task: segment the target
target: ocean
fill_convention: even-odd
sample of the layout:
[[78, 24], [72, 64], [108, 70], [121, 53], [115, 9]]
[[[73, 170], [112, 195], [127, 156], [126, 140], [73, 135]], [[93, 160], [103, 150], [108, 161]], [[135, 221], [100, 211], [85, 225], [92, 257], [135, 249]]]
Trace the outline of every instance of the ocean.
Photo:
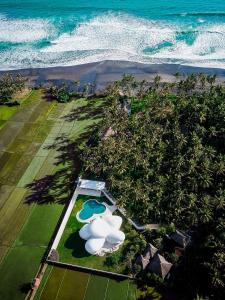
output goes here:
[[225, 69], [225, 0], [109, 0], [0, 0], [0, 70], [43, 67], [75, 65], [105, 60], [118, 60], [156, 64], [167, 63], [206, 67], [216, 67]]

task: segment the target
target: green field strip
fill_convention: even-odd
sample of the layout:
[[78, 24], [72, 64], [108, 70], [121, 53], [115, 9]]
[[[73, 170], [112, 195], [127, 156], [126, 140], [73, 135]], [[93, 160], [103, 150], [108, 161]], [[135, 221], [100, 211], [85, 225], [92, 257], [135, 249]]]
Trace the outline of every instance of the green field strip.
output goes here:
[[40, 143], [42, 142], [35, 142], [33, 141], [26, 150], [26, 153], [25, 151], [24, 155], [31, 156], [35, 156], [36, 152], [38, 151], [42, 144]]
[[50, 111], [47, 117], [47, 120], [54, 121], [59, 118], [62, 113], [62, 111], [63, 107], [65, 106], [59, 103], [57, 103], [57, 104], [54, 108], [54, 109]]
[[0, 265], [1, 263], [1, 262], [10, 248], [8, 246], [4, 246], [0, 245]]
[[45, 159], [45, 157], [34, 157], [32, 161], [26, 170], [24, 174], [20, 180], [17, 186], [20, 187], [25, 187], [34, 180], [35, 177], [41, 168], [43, 163], [44, 163]]
[[47, 159], [45, 163], [44, 163], [36, 176], [36, 178], [34, 179], [38, 180], [44, 178], [46, 176], [51, 175], [53, 174], [55, 169], [55, 165], [52, 163], [54, 162], [52, 162]]
[[44, 122], [38, 129], [37, 133], [34, 137], [33, 141], [36, 142], [43, 142], [48, 135], [52, 127], [52, 124], [51, 124]]
[[18, 161], [19, 161], [22, 155], [21, 153], [11, 153], [11, 154], [4, 166], [1, 168], [0, 173], [0, 182], [3, 182], [4, 184], [4, 181], [13, 169]]
[[45, 102], [42, 100], [35, 109], [32, 113], [28, 121], [31, 122], [40, 122], [47, 118], [47, 117], [50, 112], [54, 107], [56, 104], [57, 103], [53, 103]]
[[91, 275], [88, 284], [84, 300], [104, 300], [106, 293], [107, 288], [109, 279], [108, 278], [94, 275]]
[[35, 294], [34, 298], [35, 300], [39, 300], [42, 294], [49, 279], [51, 275], [51, 273], [54, 268], [53, 266], [48, 265], [41, 280], [40, 284]]
[[[23, 122], [29, 122], [30, 117], [36, 109], [38, 106], [40, 102], [40, 98], [39, 101], [33, 102], [28, 105], [27, 106], [22, 108], [15, 114], [14, 114], [10, 120], [11, 121], [18, 122], [16, 123]], [[33, 122], [33, 120], [30, 121]]]
[[33, 158], [29, 155], [22, 155], [22, 156], [18, 162], [16, 164], [14, 168], [4, 179], [4, 183], [16, 186], [23, 175], [25, 170], [27, 169]]
[[136, 294], [137, 290], [137, 286], [131, 281], [130, 280], [129, 285], [127, 297], [127, 300], [135, 300], [137, 299]]
[[73, 127], [73, 124], [69, 125], [70, 126], [66, 125], [62, 126], [61, 131], [60, 129], [59, 135], [69, 134], [71, 131]]
[[40, 127], [40, 124], [31, 122], [29, 124], [27, 121], [27, 124], [26, 122], [21, 130], [20, 129], [19, 136], [26, 140], [32, 141], [34, 137], [34, 136], [37, 132], [39, 127]]
[[1, 185], [0, 188], [0, 211], [2, 207], [7, 200], [10, 195], [15, 187], [10, 185]]
[[42, 205], [36, 205], [22, 231], [16, 241], [15, 245], [34, 245], [47, 246], [50, 239], [63, 209], [63, 206], [58, 204], [44, 204]]
[[8, 145], [12, 142], [15, 137], [19, 132], [23, 126], [24, 124], [24, 122], [15, 122], [9, 121], [0, 131], [0, 151], [2, 151], [6, 149]]
[[12, 216], [16, 210], [18, 206], [23, 199], [25, 195], [26, 191], [26, 189], [22, 188], [15, 188], [8, 199], [5, 203], [0, 212], [0, 241], [1, 239], [1, 231], [4, 226], [8, 226], [7, 225]]
[[0, 131], [2, 127], [3, 128], [7, 121], [5, 120], [1, 120], [0, 118]]
[[[7, 151], [12, 152], [17, 152], [15, 153], [21, 152], [25, 152], [29, 145], [30, 145], [30, 141], [19, 137], [20, 138], [15, 138], [12, 142], [7, 149]], [[19, 136], [21, 136], [20, 133]]]
[[12, 152], [11, 152], [3, 151], [5, 152], [1, 152], [0, 161], [0, 166], [1, 170], [2, 170], [9, 160], [12, 155]]
[[66, 271], [66, 269], [58, 268], [53, 268], [48, 281], [39, 299], [42, 300], [55, 300], [57, 295], [59, 286], [62, 281], [64, 274]]
[[29, 205], [22, 203], [17, 207], [17, 208], [8, 223], [1, 231], [1, 243], [3, 243], [8, 246], [12, 246], [14, 242], [18, 236], [26, 221], [29, 216], [31, 211], [32, 211], [33, 205]]
[[57, 137], [58, 136], [61, 129], [62, 125], [58, 125], [58, 124], [54, 126], [50, 131], [48, 137], [53, 138]]
[[17, 108], [19, 107], [15, 106], [10, 107], [6, 105], [4, 106], [5, 105], [1, 105], [0, 110], [0, 120], [2, 120], [6, 121], [10, 119], [16, 112], [19, 109]]
[[51, 151], [51, 145], [52, 147], [55, 142], [55, 138], [54, 138], [48, 136], [45, 140], [44, 142], [38, 151], [35, 156], [44, 156], [46, 157], [49, 153], [50, 149]]
[[26, 293], [22, 291], [23, 287], [30, 284], [36, 273], [42, 257], [43, 255], [43, 249], [38, 247], [34, 247], [32, 248], [23, 246], [25, 247], [20, 247], [12, 248], [8, 253], [2, 262], [0, 266], [0, 299], [9, 300], [21, 300], [25, 298]]
[[[31, 101], [28, 101], [28, 99], [32, 92], [29, 92], [28, 94], [22, 97], [16, 96], [17, 99], [20, 98], [20, 106], [10, 106], [12, 107], [5, 105], [6, 106], [1, 106], [0, 111], [0, 124], [0, 128], [17, 112], [26, 106]], [[4, 121], [4, 123], [1, 122], [2, 121]]]
[[105, 300], [123, 300], [127, 299], [128, 283], [129, 283], [128, 280], [118, 281], [111, 279], [110, 278], [107, 290], [107, 294], [106, 295]]
[[86, 288], [88, 281], [90, 275], [86, 273], [83, 273], [72, 270], [66, 270], [66, 272], [55, 300], [68, 300], [72, 299], [75, 300], [83, 300], [86, 289]]

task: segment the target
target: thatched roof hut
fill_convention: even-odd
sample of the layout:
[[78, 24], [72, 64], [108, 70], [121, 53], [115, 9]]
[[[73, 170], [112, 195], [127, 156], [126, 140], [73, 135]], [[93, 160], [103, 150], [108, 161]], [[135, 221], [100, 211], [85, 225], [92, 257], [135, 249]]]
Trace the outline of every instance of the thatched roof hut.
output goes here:
[[172, 264], [167, 261], [164, 257], [159, 254], [155, 254], [155, 255], [151, 261], [150, 262], [147, 268], [150, 271], [160, 276], [164, 279], [170, 271]]
[[144, 251], [145, 252], [141, 255], [139, 255], [136, 261], [136, 264], [140, 265], [142, 268], [143, 271], [147, 266], [148, 265], [150, 260], [153, 258], [156, 253], [157, 253], [158, 249], [155, 247], [154, 247], [150, 242]]
[[190, 236], [183, 232], [177, 230], [173, 232], [168, 235], [168, 238], [175, 242], [179, 247], [186, 248], [186, 247], [189, 243], [191, 239]]

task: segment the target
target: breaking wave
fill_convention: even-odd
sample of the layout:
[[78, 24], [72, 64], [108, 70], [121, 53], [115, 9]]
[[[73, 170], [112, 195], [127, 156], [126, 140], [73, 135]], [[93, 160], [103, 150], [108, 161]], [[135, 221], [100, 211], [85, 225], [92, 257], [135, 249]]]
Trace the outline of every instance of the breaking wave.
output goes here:
[[8, 19], [4, 16], [0, 16], [0, 42], [7, 42], [16, 43], [31, 42], [38, 41], [42, 39], [45, 39], [52, 35], [54, 28], [49, 22], [41, 19]]
[[[0, 59], [0, 65], [2, 69], [67, 65], [74, 65], [104, 60], [124, 60], [145, 63], [176, 63], [200, 66], [209, 66], [225, 68], [225, 57], [224, 53], [225, 45], [225, 23], [210, 24], [199, 19], [199, 22], [193, 26], [183, 23], [174, 23], [167, 21], [155, 21], [124, 14], [106, 13], [75, 25], [73, 30], [69, 32], [60, 32], [50, 20], [46, 21], [41, 19], [29, 20], [15, 20], [11, 21], [0, 17], [0, 42], [23, 43], [19, 46], [10, 48], [1, 52]], [[46, 38], [50, 42], [38, 48], [35, 43]]]

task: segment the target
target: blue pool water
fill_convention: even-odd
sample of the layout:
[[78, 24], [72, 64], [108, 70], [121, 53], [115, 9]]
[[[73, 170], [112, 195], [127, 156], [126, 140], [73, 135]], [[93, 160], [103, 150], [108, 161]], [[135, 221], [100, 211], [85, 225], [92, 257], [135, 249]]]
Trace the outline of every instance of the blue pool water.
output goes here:
[[84, 221], [90, 218], [95, 214], [101, 214], [106, 211], [106, 207], [105, 205], [100, 203], [96, 200], [92, 199], [85, 202], [82, 209], [79, 213], [78, 215], [80, 219]]
[[0, 69], [12, 69], [30, 67], [39, 67], [81, 64], [108, 59], [113, 60], [126, 60], [147, 63], [179, 63], [189, 65], [221, 67], [225, 69], [225, 0], [108, 0], [8, 0], [0, 0]]

